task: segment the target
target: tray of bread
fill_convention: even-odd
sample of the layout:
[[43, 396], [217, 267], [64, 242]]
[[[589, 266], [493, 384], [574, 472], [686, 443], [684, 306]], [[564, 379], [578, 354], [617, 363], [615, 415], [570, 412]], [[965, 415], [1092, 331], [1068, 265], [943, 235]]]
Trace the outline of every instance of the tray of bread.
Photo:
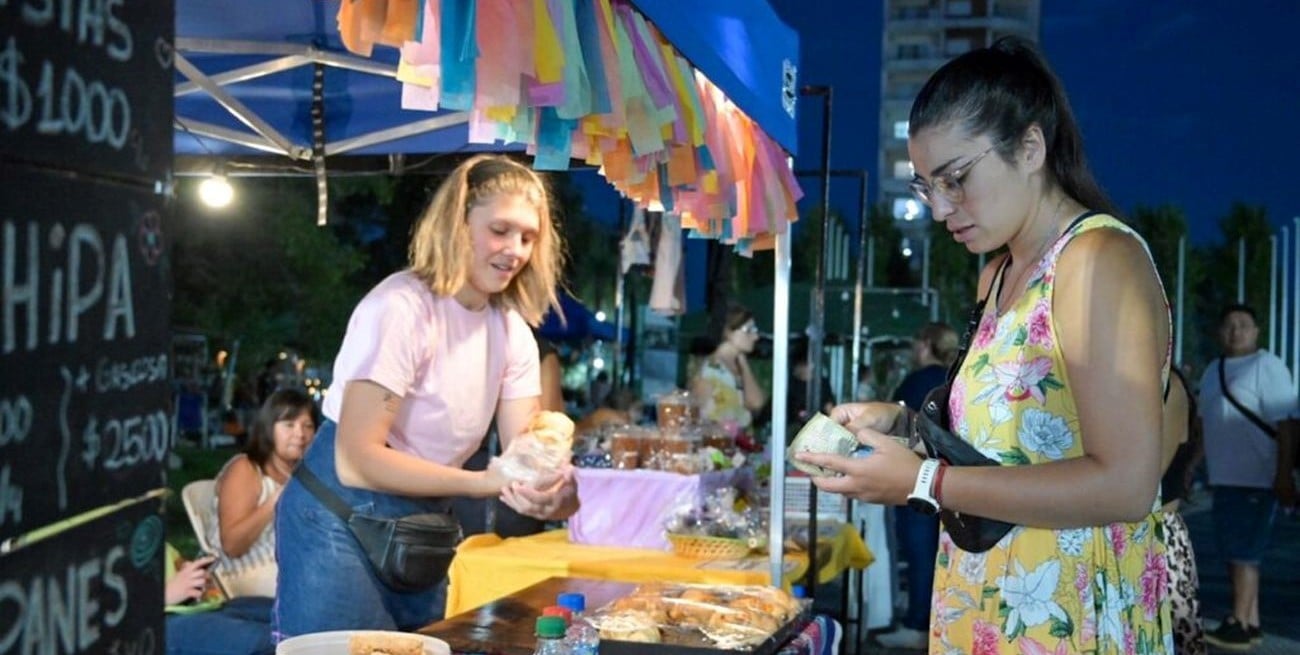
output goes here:
[[807, 621], [809, 611], [806, 604], [780, 589], [762, 586], [739, 586], [653, 583], [640, 585], [629, 594], [596, 610], [588, 618], [600, 631], [602, 655], [635, 655], [680, 652], [684, 649], [743, 651], [757, 655], [767, 655], [800, 630]]

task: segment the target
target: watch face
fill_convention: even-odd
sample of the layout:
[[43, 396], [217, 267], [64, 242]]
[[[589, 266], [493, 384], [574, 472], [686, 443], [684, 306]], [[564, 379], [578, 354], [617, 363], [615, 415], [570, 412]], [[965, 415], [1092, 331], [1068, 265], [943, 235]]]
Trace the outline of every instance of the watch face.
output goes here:
[[923, 514], [929, 516], [938, 513], [938, 506], [921, 498], [913, 497], [908, 499], [907, 503], [910, 508]]

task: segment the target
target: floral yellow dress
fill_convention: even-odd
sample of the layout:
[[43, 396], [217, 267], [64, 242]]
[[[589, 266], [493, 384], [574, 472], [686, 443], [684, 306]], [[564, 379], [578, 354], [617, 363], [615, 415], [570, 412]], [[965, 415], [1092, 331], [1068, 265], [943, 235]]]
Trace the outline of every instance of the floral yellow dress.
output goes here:
[[[932, 605], [930, 654], [988, 655], [992, 654], [1061, 655], [1069, 653], [1173, 655], [1172, 624], [1163, 530], [1157, 499], [1150, 515], [1138, 523], [1115, 523], [1102, 527], [1058, 530], [1016, 527], [988, 552], [976, 554], [957, 549], [945, 531], [941, 533]], [[1082, 456], [1077, 407], [1072, 396], [1053, 313], [1053, 280], [1061, 251], [1074, 236], [1091, 229], [1112, 228], [1140, 237], [1111, 216], [1093, 215], [1078, 223], [1051, 247], [1032, 274], [1026, 292], [1000, 316], [991, 300], [973, 338], [969, 354], [953, 386], [950, 403], [954, 432], [1003, 465], [1029, 465]]]

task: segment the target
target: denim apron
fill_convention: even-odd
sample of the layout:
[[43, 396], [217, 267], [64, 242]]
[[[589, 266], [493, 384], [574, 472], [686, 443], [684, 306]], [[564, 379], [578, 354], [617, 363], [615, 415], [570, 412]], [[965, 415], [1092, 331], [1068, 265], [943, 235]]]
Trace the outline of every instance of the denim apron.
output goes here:
[[[284, 486], [276, 511], [278, 578], [272, 629], [276, 641], [302, 634], [325, 631], [359, 629], [382, 630], [415, 630], [443, 617], [446, 593], [446, 581], [427, 591], [407, 593], [393, 591], [377, 579], [365, 554], [343, 521], [312, 495], [295, 477]], [[449, 501], [444, 498], [415, 498], [344, 486], [339, 480], [335, 466], [336, 422], [325, 420], [299, 465], [308, 467], [327, 488], [338, 494], [355, 513], [385, 518], [395, 518], [413, 514], [448, 511]]]

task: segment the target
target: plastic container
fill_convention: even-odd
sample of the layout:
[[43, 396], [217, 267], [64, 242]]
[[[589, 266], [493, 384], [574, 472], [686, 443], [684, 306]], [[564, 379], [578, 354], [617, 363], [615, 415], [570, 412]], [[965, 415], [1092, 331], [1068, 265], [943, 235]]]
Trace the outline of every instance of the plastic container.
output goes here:
[[568, 655], [569, 651], [566, 646], [565, 639], [566, 624], [564, 618], [560, 616], [542, 616], [536, 620], [536, 634], [539, 640], [533, 655]]
[[574, 655], [597, 655], [599, 650], [599, 631], [585, 619], [585, 596], [580, 593], [565, 593], [557, 596], [557, 604], [562, 607], [571, 610], [573, 619], [566, 633], [566, 640], [569, 645], [569, 651]]
[[677, 389], [662, 395], [658, 398], [656, 403], [658, 427], [662, 430], [673, 431], [694, 423], [699, 420], [699, 407], [688, 391]]
[[624, 470], [638, 469], [641, 465], [641, 459], [640, 455], [642, 430], [633, 425], [620, 425], [611, 429], [610, 438], [610, 455], [612, 468]]

